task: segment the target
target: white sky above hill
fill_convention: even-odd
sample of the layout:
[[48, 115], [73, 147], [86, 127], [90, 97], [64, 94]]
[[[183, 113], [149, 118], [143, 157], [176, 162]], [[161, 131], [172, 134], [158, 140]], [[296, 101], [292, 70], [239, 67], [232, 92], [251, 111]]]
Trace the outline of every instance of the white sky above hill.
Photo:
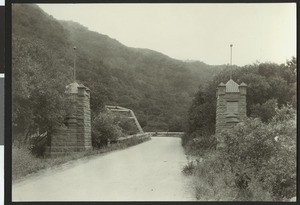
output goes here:
[[91, 30], [107, 35], [119, 41], [126, 46], [142, 48], [148, 48], [165, 54], [173, 58], [183, 60], [199, 60], [212, 65], [226, 64], [230, 62], [230, 44], [233, 44], [233, 64], [240, 65], [251, 64], [257, 62], [266, 62], [284, 63], [293, 56], [296, 56], [296, 3], [273, 3], [271, 4], [38, 4], [43, 10], [57, 19], [62, 20], [71, 20], [79, 23], [87, 27]]

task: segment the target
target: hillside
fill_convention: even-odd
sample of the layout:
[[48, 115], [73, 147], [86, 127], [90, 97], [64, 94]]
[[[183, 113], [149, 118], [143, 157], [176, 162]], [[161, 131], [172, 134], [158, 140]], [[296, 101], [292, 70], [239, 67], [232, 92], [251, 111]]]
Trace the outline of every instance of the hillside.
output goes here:
[[73, 45], [77, 46], [77, 60], [76, 64], [77, 80], [91, 89], [91, 105], [92, 113], [96, 114], [102, 109], [104, 104], [111, 105], [119, 105], [134, 110], [141, 125], [145, 131], [180, 131], [184, 129], [185, 117], [195, 92], [199, 85], [208, 81], [224, 66], [209, 66], [202, 62], [185, 62], [173, 59], [161, 53], [147, 49], [130, 48], [110, 37], [99, 33], [90, 31], [85, 27], [75, 22], [59, 21], [47, 14], [36, 5], [16, 4], [12, 6], [13, 74], [13, 122], [16, 129], [21, 133], [28, 130], [31, 125], [41, 127], [41, 123], [46, 124], [54, 120], [58, 121], [61, 112], [54, 113], [51, 109], [60, 107], [65, 86], [72, 81], [73, 51]]

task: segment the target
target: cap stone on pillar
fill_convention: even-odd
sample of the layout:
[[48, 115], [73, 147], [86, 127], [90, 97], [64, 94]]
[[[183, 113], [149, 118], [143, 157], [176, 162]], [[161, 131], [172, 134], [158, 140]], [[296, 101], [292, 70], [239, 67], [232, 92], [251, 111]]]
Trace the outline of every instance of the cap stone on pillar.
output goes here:
[[226, 86], [222, 81], [218, 86], [217, 91], [217, 95], [224, 95], [225, 94]]
[[246, 85], [243, 81], [239, 86], [239, 91], [241, 95], [246, 95], [247, 83]]
[[85, 93], [86, 88], [83, 84], [79, 84], [78, 89], [78, 96], [82, 96], [81, 97], [85, 96], [86, 91]]
[[88, 97], [90, 98], [90, 90], [87, 86], [86, 88], [86, 92]]
[[78, 89], [79, 85], [77, 82], [72, 82], [74, 83], [71, 83], [66, 86], [66, 90], [65, 93], [68, 94], [77, 94], [78, 93]]

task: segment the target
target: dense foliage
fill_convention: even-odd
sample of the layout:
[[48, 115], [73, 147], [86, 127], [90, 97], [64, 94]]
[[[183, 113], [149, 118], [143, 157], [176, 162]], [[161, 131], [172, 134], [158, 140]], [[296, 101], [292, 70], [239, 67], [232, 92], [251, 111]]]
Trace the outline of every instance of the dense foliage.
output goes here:
[[[229, 79], [229, 70], [225, 69], [221, 72], [209, 83], [205, 86], [200, 86], [193, 100], [192, 105], [189, 110], [187, 131], [182, 140], [184, 146], [187, 153], [197, 158], [198, 162], [189, 162], [182, 171], [193, 175], [195, 179], [196, 198], [203, 200], [273, 200], [288, 200], [296, 195], [296, 88], [296, 57], [283, 64], [265, 63], [249, 65], [242, 67], [236, 67], [232, 68], [233, 79], [238, 83], [244, 82], [248, 85], [247, 90], [247, 113], [248, 119], [240, 123], [231, 131], [224, 131], [218, 136], [214, 135], [216, 114], [216, 89], [219, 83], [226, 83]], [[225, 142], [223, 149], [216, 149], [217, 138], [223, 138]]]
[[229, 132], [224, 135], [226, 147], [223, 151], [224, 160], [226, 159], [230, 164], [234, 173], [238, 173], [240, 177], [242, 175], [249, 177], [249, 181], [255, 180], [262, 188], [273, 196], [275, 200], [288, 199], [294, 197], [296, 194], [296, 113], [293, 108], [284, 106], [282, 109], [275, 109], [276, 114], [270, 121], [268, 124], [264, 124], [258, 119], [250, 119], [237, 125], [233, 132]]
[[[233, 80], [239, 84], [243, 82], [247, 84], [247, 116], [257, 117], [266, 122], [270, 120], [275, 114], [275, 109], [278, 104], [279, 108], [283, 105], [291, 104], [296, 108], [296, 58], [292, 58], [291, 60], [288, 60], [286, 64], [263, 63], [243, 66], [244, 67], [233, 67], [232, 72]], [[188, 142], [196, 138], [200, 141], [205, 141], [211, 144], [204, 143], [205, 149], [216, 142], [212, 139], [206, 139], [211, 137], [215, 130], [216, 110], [216, 88], [221, 82], [226, 83], [229, 79], [229, 68], [222, 71], [214, 77], [212, 81], [205, 86], [200, 87], [193, 100], [189, 110], [187, 132], [182, 142], [184, 146]]]
[[130, 118], [116, 118], [117, 121], [118, 119], [118, 125], [122, 130], [122, 132], [126, 135], [130, 135], [137, 134], [139, 131], [137, 126], [134, 121], [134, 119]]
[[258, 118], [250, 118], [240, 123], [234, 128], [232, 132], [222, 132], [221, 137], [225, 138], [225, 144], [224, 148], [208, 154], [203, 158], [203, 162], [198, 164], [194, 171], [196, 179], [196, 191], [199, 198], [204, 200], [208, 198], [218, 200], [288, 200], [296, 195], [296, 111], [290, 106], [284, 106], [280, 109], [276, 108], [275, 114], [268, 123], [264, 123]]
[[76, 59], [77, 81], [83, 84], [91, 89], [91, 109], [92, 115], [97, 116], [103, 109], [104, 104], [109, 105], [119, 105], [133, 110], [145, 131], [182, 131], [184, 128], [186, 112], [200, 81], [204, 82], [211, 78], [217, 70], [221, 70], [222, 66], [210, 66], [200, 62], [185, 62], [173, 59], [160, 53], [146, 49], [141, 49], [126, 47], [116, 40], [104, 35], [90, 31], [85, 27], [73, 22], [58, 21], [41, 10], [38, 6], [30, 4], [13, 4], [12, 9], [12, 73], [13, 135], [14, 139], [23, 139], [35, 133], [38, 128], [40, 132], [49, 131], [62, 122], [68, 106], [64, 96], [65, 86], [73, 81], [72, 77], [74, 53], [73, 46], [77, 46]]
[[93, 126], [92, 133], [92, 143], [93, 147], [95, 147], [99, 148], [107, 145], [108, 141], [112, 141], [124, 136], [124, 133], [123, 133], [121, 128], [118, 126], [118, 122], [114, 119], [114, 115], [108, 112], [101, 112], [99, 115], [92, 120], [92, 128]]
[[[12, 98], [12, 102], [13, 113], [12, 117], [14, 136], [17, 140], [22, 134], [21, 138], [29, 135], [33, 133], [38, 129], [42, 132], [47, 131], [51, 131], [53, 127], [60, 123], [67, 112], [69, 105], [68, 99], [64, 95], [65, 83], [68, 79], [66, 74], [66, 70], [59, 69], [58, 63], [59, 59], [58, 57], [47, 50], [47, 46], [37, 40], [36, 41], [32, 41], [13, 35], [13, 46], [12, 46], [14, 55], [12, 56], [13, 66], [12, 74], [13, 76], [12, 87], [13, 93]], [[31, 56], [27, 54], [31, 52]]]

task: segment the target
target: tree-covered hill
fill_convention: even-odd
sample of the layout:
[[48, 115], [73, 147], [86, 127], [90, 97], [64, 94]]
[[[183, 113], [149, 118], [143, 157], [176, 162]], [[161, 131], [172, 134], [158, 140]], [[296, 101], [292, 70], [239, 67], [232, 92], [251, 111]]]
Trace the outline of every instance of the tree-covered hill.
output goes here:
[[[186, 133], [182, 138], [182, 144], [188, 155], [193, 155], [194, 161], [189, 162], [183, 169], [184, 173], [193, 175], [193, 184], [197, 184], [194, 191], [196, 197], [201, 200], [254, 201], [290, 201], [296, 196], [296, 152], [297, 126], [296, 122], [297, 94], [297, 59], [293, 57], [284, 64], [266, 63], [257, 63], [232, 69], [232, 79], [239, 84], [243, 82], [247, 84], [246, 105], [247, 117], [230, 130], [224, 129], [215, 134], [216, 122], [216, 113], [217, 107], [216, 88], [221, 82], [228, 83], [230, 70], [225, 69], [218, 73], [206, 86], [200, 87], [189, 110]], [[222, 140], [222, 147], [217, 145]]]
[[193, 97], [200, 83], [205, 83], [225, 66], [210, 66], [200, 62], [185, 62], [173, 59], [163, 54], [147, 49], [131, 48], [126, 46], [114, 39], [102, 34], [88, 30], [86, 27], [74, 22], [59, 21], [47, 14], [36, 5], [28, 4], [13, 4], [12, 9], [12, 45], [13, 103], [13, 124], [17, 135], [23, 135], [38, 127], [42, 130], [46, 130], [60, 122], [65, 113], [64, 108], [67, 104], [64, 99], [64, 90], [66, 85], [72, 82], [72, 72], [74, 53], [73, 46], [77, 47], [76, 59], [77, 80], [91, 89], [91, 105], [92, 113], [96, 114], [102, 109], [104, 104], [113, 105], [119, 105], [134, 110], [142, 126], [145, 131], [179, 131], [183, 129], [184, 119]]

